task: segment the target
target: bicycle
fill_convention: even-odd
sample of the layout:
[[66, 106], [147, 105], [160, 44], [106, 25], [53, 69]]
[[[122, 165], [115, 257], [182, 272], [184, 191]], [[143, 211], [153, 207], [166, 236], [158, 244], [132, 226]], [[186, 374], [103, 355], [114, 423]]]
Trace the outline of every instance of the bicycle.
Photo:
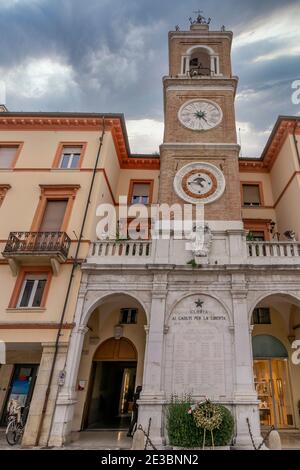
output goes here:
[[15, 400], [11, 400], [8, 406], [8, 415], [7, 422], [8, 422], [5, 434], [8, 444], [12, 446], [21, 443], [24, 431], [25, 425], [23, 421], [23, 417], [25, 409], [29, 408], [30, 406], [24, 407], [23, 413], [21, 412], [22, 406]]

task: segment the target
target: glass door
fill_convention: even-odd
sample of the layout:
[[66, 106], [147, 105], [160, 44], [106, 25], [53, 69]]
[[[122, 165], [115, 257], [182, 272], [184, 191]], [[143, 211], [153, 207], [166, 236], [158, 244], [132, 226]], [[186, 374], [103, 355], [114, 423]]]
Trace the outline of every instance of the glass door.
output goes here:
[[288, 376], [287, 359], [260, 359], [254, 360], [254, 369], [255, 385], [258, 397], [260, 401], [259, 407], [260, 415], [260, 421], [262, 426], [269, 426], [273, 425], [279, 428], [286, 428], [294, 425], [291, 397], [289, 378]]
[[35, 382], [38, 368], [38, 365], [29, 365], [16, 365], [10, 385], [7, 397], [6, 402], [1, 420], [1, 424], [5, 424], [6, 420], [7, 412], [7, 406], [10, 400], [13, 399], [17, 400], [22, 407], [26, 406], [30, 403], [33, 392]]
[[288, 368], [287, 359], [271, 359], [271, 366], [272, 378], [274, 393], [274, 398], [275, 412], [277, 420], [277, 426], [281, 428], [285, 428], [294, 425], [292, 405], [290, 385], [288, 374]]

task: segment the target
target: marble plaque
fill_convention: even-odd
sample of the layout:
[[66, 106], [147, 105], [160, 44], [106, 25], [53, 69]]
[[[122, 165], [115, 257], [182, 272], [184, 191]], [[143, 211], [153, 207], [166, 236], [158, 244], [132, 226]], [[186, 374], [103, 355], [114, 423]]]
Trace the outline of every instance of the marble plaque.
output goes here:
[[196, 396], [207, 396], [211, 398], [217, 398], [226, 394], [225, 341], [229, 334], [229, 322], [224, 308], [215, 299], [203, 295], [201, 296], [192, 296], [185, 299], [178, 305], [170, 317], [167, 341], [166, 367], [172, 369], [167, 372], [166, 388], [171, 393], [180, 395], [186, 393]]

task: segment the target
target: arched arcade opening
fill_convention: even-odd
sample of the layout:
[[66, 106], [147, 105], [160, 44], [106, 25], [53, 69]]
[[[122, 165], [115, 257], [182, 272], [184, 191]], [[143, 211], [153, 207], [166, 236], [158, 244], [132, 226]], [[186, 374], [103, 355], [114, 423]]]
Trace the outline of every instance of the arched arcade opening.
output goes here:
[[272, 425], [279, 429], [299, 428], [300, 424], [299, 415], [300, 383], [300, 367], [292, 362], [293, 349], [292, 345], [295, 339], [300, 339], [300, 301], [293, 296], [285, 294], [272, 294], [260, 300], [252, 312], [251, 320], [253, 329], [252, 334], [254, 381], [259, 402], [260, 422], [262, 427], [268, 427]]
[[80, 362], [76, 388], [77, 388], [77, 400], [73, 424], [73, 431], [92, 429], [127, 429], [130, 423], [133, 403], [133, 395], [137, 386], [142, 385], [143, 379], [144, 360], [147, 317], [143, 306], [137, 299], [124, 293], [115, 293], [102, 298], [89, 316]]

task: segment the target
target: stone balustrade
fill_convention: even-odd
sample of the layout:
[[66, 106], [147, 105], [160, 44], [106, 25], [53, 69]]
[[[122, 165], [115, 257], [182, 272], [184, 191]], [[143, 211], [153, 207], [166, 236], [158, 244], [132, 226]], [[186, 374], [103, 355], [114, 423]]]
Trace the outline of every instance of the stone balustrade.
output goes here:
[[[186, 249], [186, 241], [170, 239], [168, 240], [114, 240], [96, 241], [91, 243], [89, 255], [86, 261], [90, 263], [103, 265], [116, 264], [137, 264], [141, 265], [150, 264], [166, 264], [189, 265], [194, 256], [191, 251]], [[237, 244], [234, 238], [230, 244], [230, 237], [221, 235], [214, 238], [212, 244], [209, 256], [207, 260], [204, 259], [198, 264], [207, 266], [233, 264], [273, 265], [296, 264], [300, 264], [300, 242], [286, 241], [275, 241], [269, 242], [251, 241], [245, 242], [245, 239], [239, 237], [240, 245]]]
[[90, 249], [89, 258], [105, 258], [108, 262], [108, 260], [112, 260], [126, 263], [130, 260], [137, 262], [141, 261], [146, 263], [146, 259], [151, 259], [152, 249], [152, 242], [147, 240], [106, 240], [104, 241], [96, 241], [92, 243]]
[[248, 241], [247, 244], [247, 249], [248, 261], [252, 264], [296, 264], [300, 264], [300, 242], [288, 241]]

